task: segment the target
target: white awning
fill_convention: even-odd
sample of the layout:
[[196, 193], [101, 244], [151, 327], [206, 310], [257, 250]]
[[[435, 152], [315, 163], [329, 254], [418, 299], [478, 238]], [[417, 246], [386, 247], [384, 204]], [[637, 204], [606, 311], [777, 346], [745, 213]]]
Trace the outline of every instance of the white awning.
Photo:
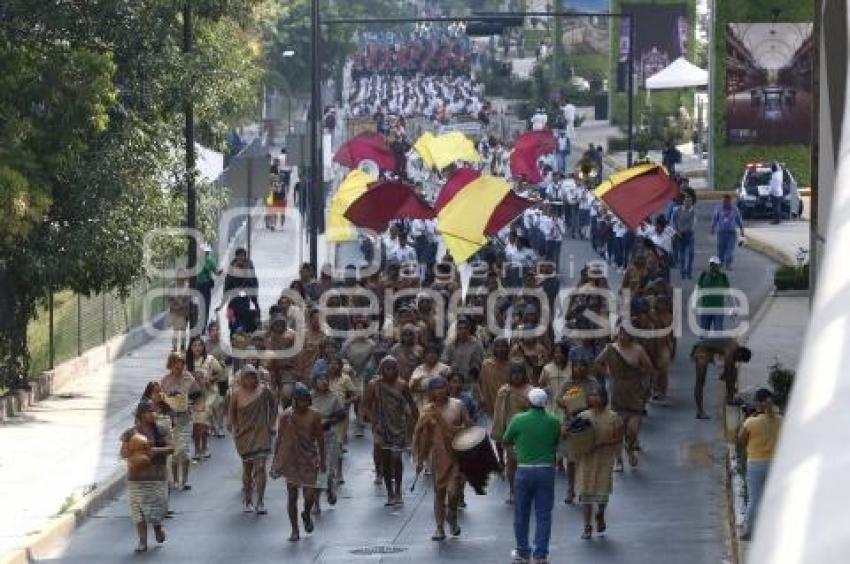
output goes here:
[[708, 72], [692, 64], [683, 57], [682, 56], [665, 68], [652, 76], [646, 79], [646, 90], [676, 89], [700, 86], [706, 86], [708, 83]]

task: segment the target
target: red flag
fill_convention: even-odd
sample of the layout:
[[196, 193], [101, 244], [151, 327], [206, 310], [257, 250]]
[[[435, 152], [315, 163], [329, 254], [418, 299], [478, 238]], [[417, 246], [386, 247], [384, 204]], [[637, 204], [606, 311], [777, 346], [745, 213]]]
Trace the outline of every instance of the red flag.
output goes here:
[[384, 180], [372, 184], [369, 189], [348, 207], [344, 214], [347, 219], [357, 226], [371, 229], [377, 232], [382, 232], [387, 229], [389, 221], [395, 219], [434, 219], [436, 216], [434, 211], [425, 200], [420, 197], [413, 186], [397, 181], [390, 181]]
[[396, 170], [397, 164], [395, 156], [388, 145], [383, 135], [376, 133], [363, 133], [352, 138], [340, 148], [334, 157], [334, 161], [353, 169], [358, 167], [362, 160], [372, 160], [383, 170]]
[[662, 166], [655, 164], [644, 164], [617, 172], [595, 189], [594, 193], [632, 230], [636, 230], [644, 219], [664, 208], [677, 193], [678, 187]]
[[556, 141], [551, 130], [526, 132], [518, 137], [514, 145], [510, 158], [511, 175], [515, 178], [522, 178], [533, 183], [538, 183], [542, 181], [542, 177], [536, 163], [542, 155], [554, 152], [556, 148]]

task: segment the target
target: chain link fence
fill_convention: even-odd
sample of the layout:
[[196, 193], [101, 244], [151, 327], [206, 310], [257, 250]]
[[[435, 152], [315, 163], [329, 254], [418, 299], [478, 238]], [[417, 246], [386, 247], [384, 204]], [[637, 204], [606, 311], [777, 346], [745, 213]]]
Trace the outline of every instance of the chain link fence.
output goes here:
[[29, 322], [27, 335], [30, 355], [30, 375], [38, 374], [106, 342], [112, 338], [150, 321], [166, 309], [164, 297], [160, 296], [153, 299], [145, 311], [145, 297], [154, 285], [142, 279], [131, 286], [127, 295], [122, 297], [117, 290], [87, 297], [68, 291], [56, 292], [39, 308], [36, 317]]

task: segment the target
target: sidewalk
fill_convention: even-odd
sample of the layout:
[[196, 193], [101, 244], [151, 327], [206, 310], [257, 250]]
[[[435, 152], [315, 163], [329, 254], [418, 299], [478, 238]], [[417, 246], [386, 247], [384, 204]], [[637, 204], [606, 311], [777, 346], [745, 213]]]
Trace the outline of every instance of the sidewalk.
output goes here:
[[[26, 562], [26, 553], [15, 549], [39, 539], [45, 544], [60, 540], [74, 528], [73, 506], [97, 488], [94, 497], [108, 498], [122, 485], [124, 468], [118, 453], [120, 433], [132, 425], [132, 413], [147, 382], [160, 379], [165, 373], [165, 360], [171, 346], [170, 331], [157, 334], [153, 340], [110, 364], [76, 378], [56, 394], [0, 427], [0, 490], [3, 502], [0, 517], [0, 562]], [[273, 232], [265, 231], [261, 219], [255, 222], [252, 239], [252, 254], [260, 285], [260, 305], [264, 312], [276, 300], [285, 284], [298, 273], [298, 257], [293, 248], [299, 224], [290, 218], [284, 229]], [[220, 286], [213, 299], [215, 305], [220, 298]], [[16, 554], [18, 559], [6, 560]]]
[[[773, 225], [769, 221], [745, 222], [745, 229], [746, 235], [745, 246], [766, 255], [781, 264], [794, 266], [798, 264], [797, 257], [801, 250], [808, 254], [810, 239], [810, 225], [806, 211], [802, 220], [785, 221], [777, 225]], [[806, 209], [808, 206], [807, 197], [804, 201]]]

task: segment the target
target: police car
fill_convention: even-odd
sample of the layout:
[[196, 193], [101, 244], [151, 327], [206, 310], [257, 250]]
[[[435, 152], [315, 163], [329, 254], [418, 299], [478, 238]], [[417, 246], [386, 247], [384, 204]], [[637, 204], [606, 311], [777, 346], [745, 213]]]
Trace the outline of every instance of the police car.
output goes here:
[[[737, 202], [741, 215], [745, 219], [757, 217], [772, 217], [774, 213], [770, 196], [771, 163], [747, 163], [737, 189]], [[798, 184], [791, 172], [784, 165], [780, 163], [783, 173], [783, 183], [782, 216], [788, 218], [799, 218], [803, 212], [803, 203], [799, 196]]]

